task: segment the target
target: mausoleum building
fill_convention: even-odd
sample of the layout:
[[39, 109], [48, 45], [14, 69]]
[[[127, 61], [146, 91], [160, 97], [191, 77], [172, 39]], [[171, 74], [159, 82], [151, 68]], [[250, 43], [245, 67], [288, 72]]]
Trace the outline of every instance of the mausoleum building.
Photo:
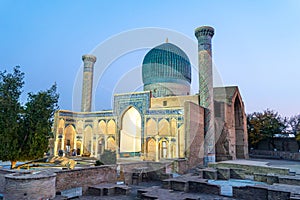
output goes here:
[[199, 164], [221, 160], [248, 158], [246, 118], [243, 100], [237, 86], [213, 88], [212, 61], [212, 45], [211, 41], [214, 34], [214, 28], [206, 26], [196, 28], [195, 35], [198, 41], [199, 94], [190, 94], [191, 76], [191, 63], [186, 53], [174, 44], [167, 42], [154, 47], [145, 55], [142, 65], [142, 78], [144, 86], [144, 91], [121, 94], [114, 94], [113, 106], [112, 110], [98, 111], [91, 111], [92, 96], [93, 70], [96, 57], [92, 55], [86, 55], [82, 57], [84, 64], [81, 112], [62, 110], [57, 111], [55, 116], [54, 131], [55, 138], [54, 147], [54, 154], [57, 155], [59, 150], [70, 153], [75, 149], [77, 154], [99, 158], [105, 149], [116, 151], [117, 158], [132, 158], [144, 160], [160, 161], [166, 159], [187, 159], [191, 166]]

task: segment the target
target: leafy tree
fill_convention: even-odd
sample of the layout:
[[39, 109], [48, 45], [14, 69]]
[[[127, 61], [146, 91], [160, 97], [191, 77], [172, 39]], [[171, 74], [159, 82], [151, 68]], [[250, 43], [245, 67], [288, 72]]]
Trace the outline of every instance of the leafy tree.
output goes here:
[[28, 93], [28, 101], [25, 105], [23, 120], [22, 134], [21, 135], [22, 141], [20, 141], [21, 146], [22, 156], [24, 156], [24, 159], [34, 159], [41, 158], [48, 149], [48, 142], [50, 135], [51, 131], [51, 127], [53, 123], [53, 116], [55, 111], [58, 107], [57, 105], [58, 99], [58, 95], [56, 92], [56, 85], [54, 85], [48, 90], [39, 92], [36, 94]]
[[23, 107], [21, 106], [20, 101], [21, 90], [24, 84], [24, 73], [21, 72], [19, 67], [15, 67], [13, 73], [8, 73], [5, 71], [0, 73], [0, 143], [1, 141], [0, 150], [0, 160], [9, 160], [12, 164], [12, 169], [15, 165], [16, 161], [32, 160], [33, 159], [41, 158], [48, 147], [48, 140], [51, 132], [51, 128], [53, 121], [53, 116], [56, 109], [58, 109], [57, 103], [58, 101], [58, 95], [56, 92], [56, 85], [54, 85], [49, 89], [45, 91], [41, 91], [36, 94], [30, 93], [28, 95], [28, 100]]
[[269, 147], [271, 145], [273, 149], [276, 148], [274, 139], [277, 134], [285, 134], [286, 132], [287, 124], [287, 120], [282, 118], [277, 112], [270, 110], [266, 110], [262, 112], [255, 112], [247, 116], [247, 120], [248, 134], [250, 146], [256, 148], [259, 142], [264, 139], [268, 139], [269, 143]]
[[0, 144], [1, 142], [0, 149], [0, 160], [8, 161], [7, 160], [14, 162], [20, 159], [19, 142], [20, 126], [22, 118], [22, 113], [23, 111], [19, 99], [22, 92], [21, 90], [24, 84], [24, 73], [21, 72], [19, 67], [15, 67], [12, 74], [5, 71], [0, 73]]
[[291, 133], [295, 135], [295, 138], [298, 144], [298, 149], [300, 149], [300, 114], [298, 115], [292, 116], [289, 121], [289, 124], [291, 129]]

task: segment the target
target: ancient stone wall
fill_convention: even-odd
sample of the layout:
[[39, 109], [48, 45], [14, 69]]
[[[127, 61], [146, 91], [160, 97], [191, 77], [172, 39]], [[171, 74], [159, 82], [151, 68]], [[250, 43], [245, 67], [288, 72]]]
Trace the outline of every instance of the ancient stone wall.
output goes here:
[[16, 199], [20, 200], [37, 199], [54, 199], [56, 191], [55, 190], [55, 180], [56, 178], [54, 173], [45, 171], [41, 172], [25, 173], [16, 173], [10, 174], [5, 176], [4, 195], [4, 200], [9, 200]]
[[84, 194], [87, 190], [88, 186], [103, 183], [115, 183], [117, 179], [116, 169], [116, 165], [109, 165], [105, 166], [101, 166], [86, 168], [77, 169], [69, 170], [65, 170], [56, 172], [56, 191], [60, 191], [72, 188], [78, 187], [82, 187]]
[[[298, 148], [299, 149], [297, 141], [296, 142], [295, 138], [274, 138], [274, 143], [277, 150], [278, 151], [294, 152], [294, 153], [298, 152]], [[259, 150], [274, 150], [274, 147], [271, 145], [270, 144], [268, 139], [266, 139], [259, 142], [256, 149]]]
[[147, 178], [150, 180], [161, 180], [165, 178], [167, 178], [166, 175], [166, 168], [172, 167], [172, 163], [170, 162], [163, 163], [161, 162], [154, 162], [148, 161], [150, 162], [142, 162], [124, 163], [120, 164], [120, 180], [122, 180], [127, 184], [132, 184], [132, 174], [135, 172], [139, 171], [142, 173], [147, 173]]
[[299, 161], [300, 159], [300, 153], [297, 152], [297, 153], [282, 151], [277, 151], [259, 150], [250, 150], [250, 156], [254, 158], [262, 158], [277, 159], [292, 160]]
[[0, 194], [3, 194], [4, 192], [5, 180], [5, 176], [9, 174], [15, 173], [15, 171], [11, 170], [4, 169], [0, 169]]

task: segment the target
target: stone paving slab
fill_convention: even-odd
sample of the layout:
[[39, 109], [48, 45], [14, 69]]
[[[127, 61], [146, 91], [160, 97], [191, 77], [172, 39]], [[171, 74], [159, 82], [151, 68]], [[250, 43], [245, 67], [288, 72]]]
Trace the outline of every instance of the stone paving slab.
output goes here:
[[206, 200], [233, 200], [234, 198], [227, 197], [223, 197], [218, 195], [205, 194], [191, 193], [179, 192], [170, 190], [162, 189], [156, 189], [158, 190], [153, 190], [149, 192], [143, 194], [142, 197], [151, 198], [155, 198], [163, 200], [179, 200], [192, 199], [199, 200], [197, 199]]
[[274, 190], [277, 190], [290, 192], [294, 194], [299, 194], [300, 196], [300, 186], [291, 185], [281, 184], [276, 184], [278, 183], [271, 185], [268, 187]]

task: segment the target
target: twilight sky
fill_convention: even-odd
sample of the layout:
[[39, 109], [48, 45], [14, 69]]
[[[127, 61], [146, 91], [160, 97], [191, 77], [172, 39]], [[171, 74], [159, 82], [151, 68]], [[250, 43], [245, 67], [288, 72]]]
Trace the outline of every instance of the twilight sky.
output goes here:
[[[215, 35], [213, 39], [213, 57], [215, 68], [222, 80], [223, 85], [238, 85], [246, 107], [246, 112], [261, 111], [268, 108], [273, 109], [286, 117], [300, 113], [300, 8], [300, 1], [296, 0], [215, 0], [209, 1], [191, 0], [187, 1], [157, 0], [148, 1], [144, 0], [111, 0], [103, 1], [94, 0], [79, 1], [75, 0], [29, 1], [0, 0], [0, 70], [11, 70], [13, 66], [20, 65], [26, 76], [24, 92], [34, 92], [48, 88], [56, 81], [60, 95], [60, 109], [79, 110], [74, 101], [80, 101], [80, 95], [73, 95], [80, 92], [81, 88], [76, 86], [82, 65], [81, 56], [88, 53], [95, 53], [99, 47], [103, 49], [98, 51], [96, 68], [103, 67], [103, 61], [113, 53], [117, 54], [108, 66], [95, 87], [94, 110], [110, 109], [112, 91], [124, 91], [116, 89], [116, 85], [129, 85], [132, 80], [139, 79], [139, 67], [142, 63], [143, 57], [149, 48], [164, 42], [162, 38], [169, 37], [169, 41], [181, 47], [186, 51], [197, 53], [193, 45], [186, 47], [184, 41], [178, 34], [187, 38], [189, 42], [197, 44], [194, 35], [194, 29], [205, 24], [215, 27]], [[117, 40], [126, 33], [135, 29], [142, 30], [140, 35], [138, 31], [133, 31], [136, 35], [129, 40]], [[149, 30], [153, 28], [163, 30], [161, 36], [156, 36]], [[122, 48], [128, 48], [130, 52], [120, 54]], [[134, 42], [138, 46], [129, 48]], [[21, 99], [26, 100], [25, 94]]]

